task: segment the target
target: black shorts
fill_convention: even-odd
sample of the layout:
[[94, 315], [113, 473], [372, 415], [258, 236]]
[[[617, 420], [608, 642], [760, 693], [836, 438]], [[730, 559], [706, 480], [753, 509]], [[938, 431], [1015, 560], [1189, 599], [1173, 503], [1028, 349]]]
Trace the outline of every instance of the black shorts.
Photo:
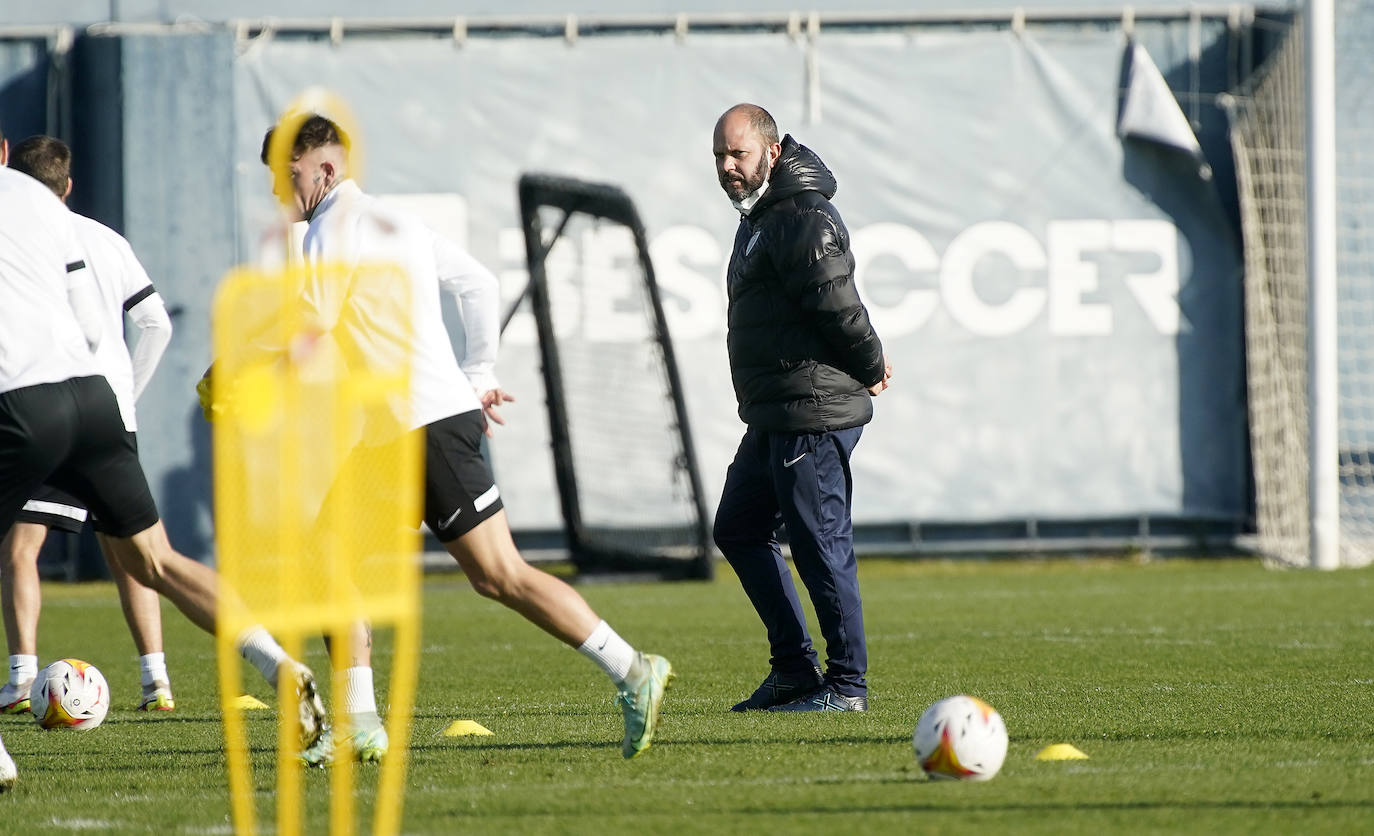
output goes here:
[[424, 521], [440, 542], [447, 543], [457, 539], [502, 509], [503, 503], [490, 469], [481, 452], [484, 422], [480, 411], [474, 410], [437, 421], [426, 426], [425, 460]]
[[75, 496], [47, 485], [42, 485], [36, 493], [24, 505], [15, 518], [16, 522], [39, 524], [51, 529], [75, 534], [80, 532], [89, 515], [87, 508]]
[[[84, 522], [90, 518], [93, 529], [102, 534], [115, 536], [101, 519], [92, 516], [81, 501], [69, 493], [45, 484], [38, 491], [24, 506], [17, 516], [15, 521], [39, 524], [48, 528], [75, 534], [80, 532]], [[137, 439], [134, 433], [126, 432], [131, 447], [137, 456]]]
[[[447, 543], [457, 539], [504, 508], [499, 491], [480, 449], [483, 427], [481, 413], [475, 410], [439, 420], [415, 431], [424, 437], [424, 486], [422, 519], [407, 520], [410, 525], [418, 525], [422, 520], [441, 542]], [[358, 446], [349, 455], [343, 469], [366, 507], [386, 516], [393, 499], [386, 492], [387, 485], [367, 475], [387, 472], [397, 451], [394, 445]], [[325, 525], [336, 516], [327, 509], [337, 500], [332, 489], [320, 521]], [[355, 524], [370, 525], [354, 517]], [[344, 481], [342, 473], [336, 485]]]
[[104, 532], [117, 537], [129, 536], [155, 524], [159, 518], [130, 433], [126, 432], [114, 395], [104, 377], [92, 376], [27, 387], [0, 393], [0, 526], [8, 531], [24, 505], [44, 484], [72, 494], [101, 521]]

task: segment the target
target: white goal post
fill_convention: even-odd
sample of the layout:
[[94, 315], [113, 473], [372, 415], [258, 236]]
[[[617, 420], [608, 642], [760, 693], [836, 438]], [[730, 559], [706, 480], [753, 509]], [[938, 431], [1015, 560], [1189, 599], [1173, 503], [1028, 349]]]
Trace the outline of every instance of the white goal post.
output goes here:
[[1368, 57], [1374, 46], [1374, 8], [1357, 0], [1309, 0], [1302, 16], [1295, 19], [1281, 46], [1231, 100], [1232, 130], [1245, 247], [1246, 348], [1258, 550], [1272, 565], [1328, 569], [1374, 563], [1374, 112], [1374, 79], [1368, 71]]

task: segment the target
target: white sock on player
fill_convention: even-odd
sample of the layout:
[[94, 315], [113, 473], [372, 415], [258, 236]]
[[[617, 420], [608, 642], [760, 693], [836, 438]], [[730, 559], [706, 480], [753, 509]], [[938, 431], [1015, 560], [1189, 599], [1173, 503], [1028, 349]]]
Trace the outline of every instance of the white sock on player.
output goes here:
[[369, 666], [357, 666], [348, 668], [344, 671], [345, 683], [342, 702], [342, 711], [351, 715], [366, 713], [376, 714], [377, 710], [374, 688], [373, 669]]
[[257, 668], [272, 688], [276, 690], [278, 681], [278, 667], [290, 657], [271, 635], [261, 625], [245, 630], [240, 636], [237, 642], [241, 655]]
[[10, 670], [8, 684], [17, 686], [34, 679], [38, 671], [36, 655], [16, 654], [9, 657]]
[[618, 685], [623, 683], [633, 661], [635, 653], [634, 649], [609, 626], [603, 619], [577, 650], [592, 660]]
[[157, 682], [170, 683], [165, 661], [165, 653], [161, 652], [140, 655], [140, 685], [146, 688]]

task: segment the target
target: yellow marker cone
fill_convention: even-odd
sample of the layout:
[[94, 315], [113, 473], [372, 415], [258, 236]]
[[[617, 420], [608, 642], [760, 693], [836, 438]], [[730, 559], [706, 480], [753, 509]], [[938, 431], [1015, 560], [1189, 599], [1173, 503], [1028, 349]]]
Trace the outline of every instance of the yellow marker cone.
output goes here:
[[269, 708], [269, 706], [251, 695], [247, 694], [242, 694], [234, 700], [234, 707], [243, 710], [264, 710]]
[[1036, 759], [1042, 761], [1055, 761], [1089, 759], [1088, 755], [1072, 745], [1065, 743], [1060, 743], [1047, 746], [1037, 754]]
[[443, 731], [443, 735], [451, 737], [464, 736], [490, 736], [495, 734], [485, 727], [473, 720], [457, 720], [452, 723]]

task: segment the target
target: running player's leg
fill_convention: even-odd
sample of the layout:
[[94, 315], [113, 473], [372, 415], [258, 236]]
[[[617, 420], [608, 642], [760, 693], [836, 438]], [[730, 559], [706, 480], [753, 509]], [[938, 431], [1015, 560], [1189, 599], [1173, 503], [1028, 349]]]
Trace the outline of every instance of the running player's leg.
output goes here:
[[582, 596], [566, 582], [528, 564], [514, 544], [498, 490], [479, 449], [483, 428], [479, 411], [446, 418], [426, 428], [426, 452], [425, 519], [480, 594], [500, 602], [593, 661], [608, 675], [618, 692], [617, 700], [624, 712], [626, 729], [622, 752], [628, 759], [648, 748], [655, 733], [660, 703], [673, 677], [671, 666], [663, 657], [638, 652], [593, 611]]
[[[396, 446], [382, 445], [377, 447], [357, 446], [350, 452], [322, 505], [322, 510], [308, 541], [307, 560], [325, 562], [326, 556], [319, 551], [331, 540], [327, 528], [341, 518], [361, 530], [372, 530], [373, 526], [394, 525], [394, 499], [388, 486], [368, 477], [378, 469], [389, 470], [399, 452]], [[345, 685], [338, 699], [338, 709], [347, 719], [348, 736], [340, 738], [348, 747], [353, 757], [362, 762], [378, 763], [389, 749], [389, 737], [379, 715], [371, 661], [373, 636], [371, 625], [365, 621], [355, 621], [342, 639], [347, 643], [347, 662], [340, 672]], [[333, 740], [326, 734], [316, 746], [302, 753], [302, 758], [308, 765], [323, 766], [330, 762], [334, 754]], [[335, 493], [344, 483], [367, 494], [361, 499], [352, 493]], [[324, 640], [332, 664], [334, 658], [333, 637], [326, 633]], [[374, 511], [376, 519], [363, 518]], [[354, 585], [362, 581], [354, 577]]]
[[112, 555], [109, 535], [97, 532], [97, 539], [117, 588], [125, 620], [139, 655], [141, 692], [139, 710], [172, 711], [175, 704], [170, 684], [162, 638], [160, 597], [158, 592], [136, 581]]
[[[221, 589], [216, 571], [175, 551], [168, 541], [129, 434], [125, 432], [114, 396], [103, 377], [70, 380], [81, 420], [70, 454], [50, 477], [51, 484], [77, 495], [92, 511], [109, 535], [109, 555], [136, 581], [164, 595], [195, 624], [213, 635], [218, 606], [236, 606], [231, 590]], [[241, 651], [275, 688], [280, 672], [292, 677], [299, 700], [303, 746], [310, 746], [322, 735], [326, 716], [311, 671], [288, 657], [279, 645], [260, 627], [237, 638]]]
[[[7, 536], [2, 546], [5, 563], [3, 583], [6, 597], [13, 593], [19, 598], [14, 610], [5, 607], [6, 632], [12, 647], [25, 650], [21, 659], [11, 658], [11, 680], [15, 680], [13, 691], [19, 695], [22, 680], [31, 680], [36, 673], [36, 641], [37, 603], [36, 550], [32, 541], [36, 532], [17, 532], [18, 542], [10, 535], [26, 504], [57, 466], [69, 455], [78, 430], [77, 411], [70, 387], [63, 384], [42, 384], [0, 393], [0, 528]], [[33, 552], [33, 561], [12, 559], [16, 548], [22, 553]], [[17, 696], [6, 701], [15, 705], [24, 701]], [[23, 603], [27, 594], [31, 603]]]
[[48, 533], [48, 526], [33, 522], [16, 522], [0, 542], [0, 606], [2, 610], [9, 656], [9, 678], [0, 691], [0, 712], [11, 714], [21, 713], [29, 708], [29, 691], [37, 672], [36, 636], [41, 606], [40, 582], [37, 567], [39, 553]]

